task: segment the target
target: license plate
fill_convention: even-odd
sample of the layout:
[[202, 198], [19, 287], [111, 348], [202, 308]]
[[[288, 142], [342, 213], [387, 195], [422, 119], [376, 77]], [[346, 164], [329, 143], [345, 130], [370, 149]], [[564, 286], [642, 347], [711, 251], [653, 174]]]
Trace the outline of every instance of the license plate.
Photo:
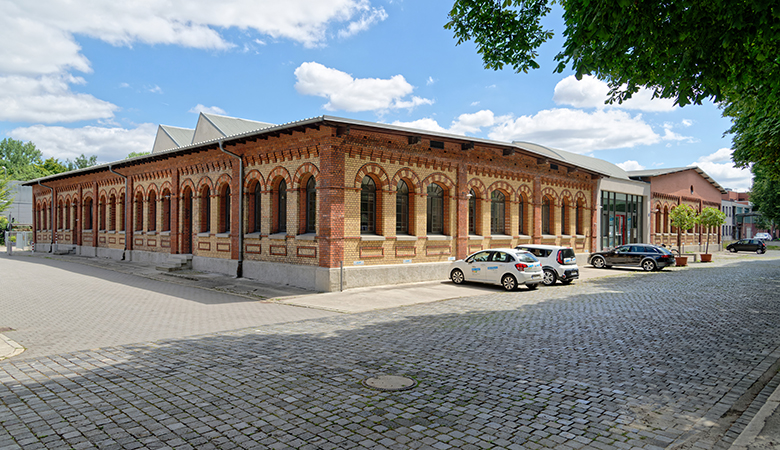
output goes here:
[[530, 278], [535, 279], [541, 278], [541, 275], [531, 275], [533, 276]]

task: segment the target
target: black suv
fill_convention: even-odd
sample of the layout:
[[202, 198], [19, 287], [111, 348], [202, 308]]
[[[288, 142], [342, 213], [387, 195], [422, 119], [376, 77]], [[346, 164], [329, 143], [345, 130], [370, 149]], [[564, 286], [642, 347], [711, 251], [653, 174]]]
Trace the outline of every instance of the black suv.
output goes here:
[[753, 251], [759, 254], [762, 254], [766, 252], [766, 244], [762, 241], [758, 239], [742, 239], [728, 245], [726, 249], [731, 252], [746, 251]]

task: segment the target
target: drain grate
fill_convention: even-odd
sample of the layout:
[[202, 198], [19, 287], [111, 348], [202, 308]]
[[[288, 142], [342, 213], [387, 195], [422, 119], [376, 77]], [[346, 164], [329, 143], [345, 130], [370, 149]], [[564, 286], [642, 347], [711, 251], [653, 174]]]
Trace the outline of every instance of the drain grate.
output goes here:
[[9, 327], [0, 327], [0, 333], [6, 332], [15, 331], [13, 328]]
[[367, 387], [378, 390], [385, 391], [399, 391], [411, 389], [417, 385], [416, 381], [410, 378], [400, 376], [384, 375], [382, 376], [374, 377], [363, 380], [362, 384]]

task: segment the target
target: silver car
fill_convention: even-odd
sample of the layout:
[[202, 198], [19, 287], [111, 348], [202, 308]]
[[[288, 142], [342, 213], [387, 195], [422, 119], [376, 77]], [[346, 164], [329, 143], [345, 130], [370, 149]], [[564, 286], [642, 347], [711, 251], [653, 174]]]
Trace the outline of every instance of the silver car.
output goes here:
[[579, 272], [574, 251], [571, 247], [565, 247], [550, 245], [530, 244], [517, 245], [516, 249], [530, 252], [541, 262], [544, 273], [544, 285], [549, 286], [554, 285], [558, 279], [562, 284], [568, 284], [579, 277]]
[[450, 278], [454, 284], [460, 284], [467, 281], [502, 285], [507, 291], [515, 290], [519, 285], [524, 285], [531, 290], [536, 289], [543, 280], [543, 274], [540, 262], [529, 252], [506, 248], [479, 250], [463, 260], [458, 260], [453, 262], [450, 269]]

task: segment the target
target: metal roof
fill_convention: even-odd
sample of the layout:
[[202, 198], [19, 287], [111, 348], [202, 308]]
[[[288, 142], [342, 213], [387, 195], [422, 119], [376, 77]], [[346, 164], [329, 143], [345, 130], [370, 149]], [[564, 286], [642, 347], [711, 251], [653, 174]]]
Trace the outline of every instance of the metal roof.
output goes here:
[[194, 129], [183, 128], [164, 125], [160, 125], [160, 128], [179, 146], [191, 144], [195, 131]]
[[111, 168], [118, 169], [151, 160], [174, 156], [179, 153], [183, 154], [212, 146], [220, 141], [227, 142], [281, 132], [288, 129], [330, 123], [336, 125], [362, 127], [384, 130], [419, 136], [426, 136], [459, 141], [466, 143], [477, 143], [490, 146], [517, 149], [547, 159], [552, 162], [577, 167], [604, 176], [629, 179], [620, 173], [621, 169], [608, 162], [599, 159], [553, 149], [536, 144], [518, 142], [511, 143], [453, 134], [357, 120], [325, 115], [277, 125], [202, 113], [214, 126], [220, 125], [226, 128], [219, 130], [235, 132], [221, 137], [136, 157], [48, 176], [26, 182], [25, 185], [33, 185], [47, 180], [77, 175]]
[[727, 193], [726, 189], [724, 188], [699, 167], [697, 166], [689, 166], [687, 167], [667, 168], [633, 171], [628, 172], [629, 177], [634, 178], [640, 178], [660, 176], [672, 174], [690, 170], [694, 170], [723, 194]]

